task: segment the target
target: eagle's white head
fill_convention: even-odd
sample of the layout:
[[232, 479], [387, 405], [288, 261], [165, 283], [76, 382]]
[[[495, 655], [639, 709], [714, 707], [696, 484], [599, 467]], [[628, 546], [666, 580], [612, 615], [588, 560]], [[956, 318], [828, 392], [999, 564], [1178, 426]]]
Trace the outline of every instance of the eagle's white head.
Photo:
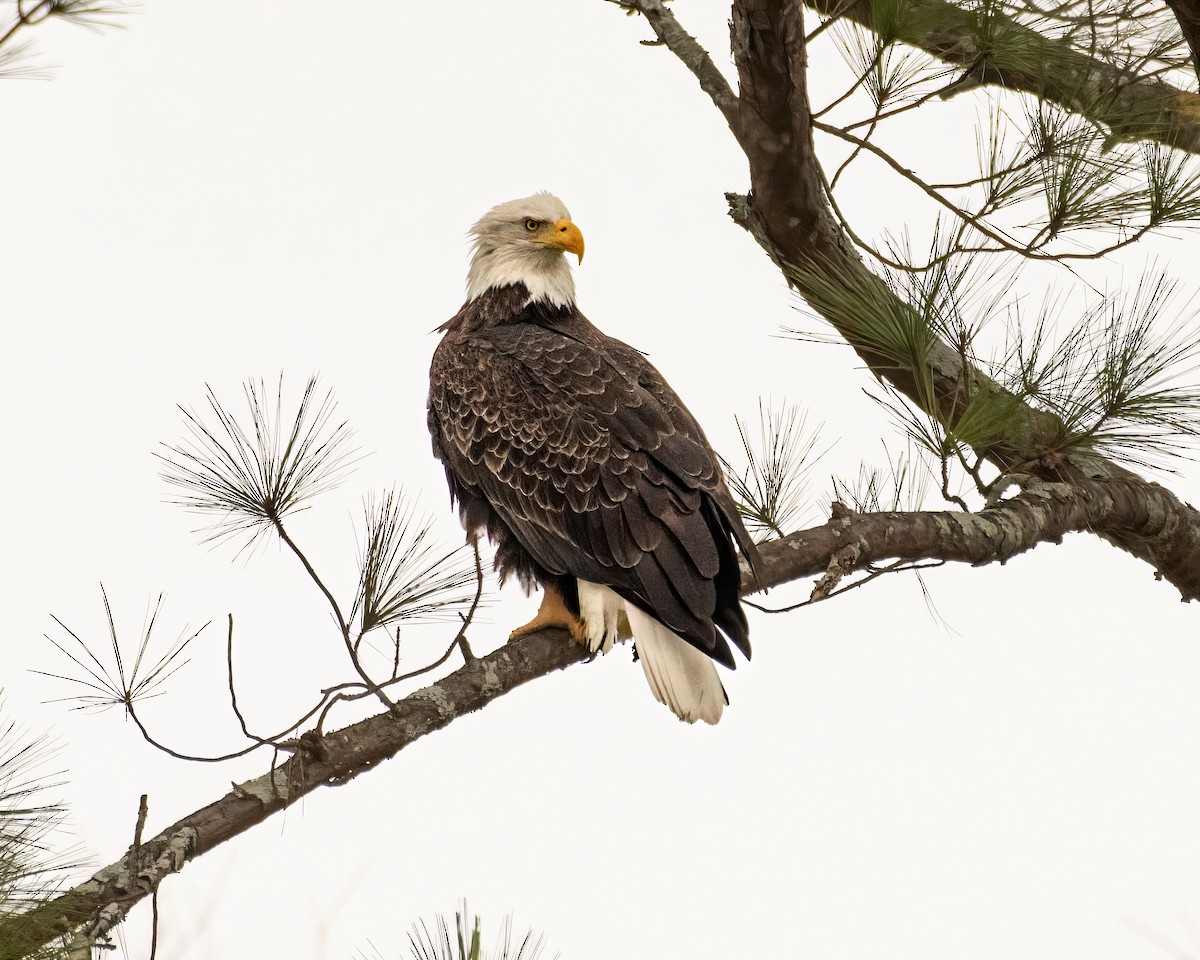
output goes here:
[[491, 209], [471, 228], [472, 256], [467, 278], [467, 298], [472, 301], [490, 288], [522, 282], [529, 292], [530, 302], [541, 299], [555, 306], [566, 306], [574, 303], [575, 291], [571, 268], [563, 254], [575, 253], [581, 263], [584, 250], [583, 237], [561, 200], [546, 191], [529, 197], [503, 203]]

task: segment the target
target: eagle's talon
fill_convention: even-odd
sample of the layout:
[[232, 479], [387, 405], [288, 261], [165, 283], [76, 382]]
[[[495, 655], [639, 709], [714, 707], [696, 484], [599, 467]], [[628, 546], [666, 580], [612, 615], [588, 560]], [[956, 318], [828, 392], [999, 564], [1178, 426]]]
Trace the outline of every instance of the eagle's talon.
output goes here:
[[586, 621], [576, 618], [569, 628], [572, 641], [586, 647], [590, 646], [587, 634], [587, 630]]
[[559, 628], [567, 630], [574, 641], [586, 644], [584, 623], [568, 609], [561, 592], [550, 582], [543, 586], [543, 598], [538, 611], [532, 620], [510, 632], [509, 642], [544, 629]]

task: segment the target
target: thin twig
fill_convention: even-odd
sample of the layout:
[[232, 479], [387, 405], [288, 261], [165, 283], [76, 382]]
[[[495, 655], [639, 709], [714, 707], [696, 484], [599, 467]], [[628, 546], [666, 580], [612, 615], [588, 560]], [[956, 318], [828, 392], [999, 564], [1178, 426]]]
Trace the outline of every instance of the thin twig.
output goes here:
[[158, 900], [158, 885], [155, 884], [151, 896], [151, 916], [152, 922], [149, 960], [155, 960], [156, 956], [158, 936], [159, 915]]
[[456, 638], [456, 642], [462, 651], [465, 662], [470, 663], [477, 659], [472, 651], [466, 636], [466, 631], [474, 616], [482, 595], [484, 579], [480, 552], [477, 537], [472, 542], [474, 552], [476, 575], [476, 592], [470, 608], [465, 615], [461, 615], [462, 622]]
[[[477, 540], [472, 543], [474, 553], [476, 577], [476, 590], [470, 606], [466, 614], [460, 614], [461, 624], [455, 636], [440, 657], [432, 663], [402, 675], [395, 675], [398, 668], [398, 647], [392, 678], [379, 686], [386, 687], [411, 679], [429, 672], [444, 664], [456, 649], [460, 650], [467, 665], [477, 660], [466, 639], [466, 629], [472, 622], [482, 598], [484, 579], [481, 557]], [[372, 691], [366, 690], [351, 694], [340, 691], [353, 685], [344, 684], [322, 691], [326, 695], [334, 694], [321, 714], [316, 725], [318, 733], [323, 729], [324, 721], [335, 703], [360, 699]]]
[[987, 497], [987, 485], [982, 479], [979, 472], [981, 466], [981, 462], [978, 458], [974, 466], [968, 463], [960, 443], [955, 445], [955, 452], [960, 463], [965, 472], [971, 477], [976, 487], [977, 492], [982, 496]]
[[[835, 190], [838, 182], [842, 175], [861, 153], [864, 148], [861, 146], [855, 146], [851, 152], [838, 168], [830, 181], [830, 191]], [[873, 118], [864, 136], [864, 143], [869, 140], [872, 135], [877, 128], [878, 114]]]
[[941, 491], [943, 496], [947, 501], [955, 503], [958, 506], [965, 512], [969, 512], [970, 508], [962, 498], [955, 494], [951, 494], [949, 490], [949, 458], [944, 454], [940, 457], [941, 463]]
[[658, 38], [688, 69], [736, 134], [744, 125], [740, 100], [724, 76], [703, 47], [683, 29], [671, 11], [659, 0], [606, 0], [627, 9], [635, 9], [645, 17]]
[[[8, 42], [22, 27], [35, 25], [43, 21], [49, 14], [49, 9], [53, 4], [53, 0], [40, 0], [31, 11], [26, 11], [21, 1], [16, 6], [17, 15], [13, 22], [4, 33], [0, 34], [0, 46]], [[43, 15], [36, 19], [32, 19], [40, 13]]]
[[336, 600], [305, 555], [288, 534], [279, 518], [274, 518], [273, 523], [280, 537], [298, 558], [313, 581], [325, 596], [331, 607], [352, 664], [355, 670], [371, 692], [375, 694], [389, 711], [396, 712], [398, 707], [383, 691], [381, 687], [368, 675], [358, 656], [356, 646], [351, 637], [350, 625], [344, 618]]
[[133, 843], [131, 850], [133, 855], [134, 862], [136, 863], [138, 854], [140, 850], [144, 828], [148, 814], [148, 794], [142, 794], [140, 798], [139, 807], [135, 828]]
[[227, 679], [231, 705], [232, 710], [236, 717], [243, 733], [246, 737], [261, 744], [265, 742], [262, 738], [258, 737], [250, 732], [237, 700], [234, 677], [233, 658], [233, 617], [231, 612], [228, 616], [227, 645]]
[[[274, 738], [265, 738], [252, 733], [248, 728], [247, 723], [238, 703], [235, 686], [233, 662], [233, 616], [229, 613], [228, 618], [227, 647], [227, 679], [231, 708], [237, 719], [244, 736], [261, 746], [271, 746], [276, 749], [281, 749], [280, 737], [282, 733]], [[315, 709], [288, 727], [287, 731], [296, 729], [312, 716]]]
[[[322, 731], [325, 719], [334, 705], [339, 702], [352, 702], [374, 694], [375, 690], [358, 683], [347, 683], [328, 688], [322, 692], [329, 698], [328, 703], [324, 701], [306, 715], [305, 720], [322, 707], [324, 707], [316, 724], [318, 734]], [[386, 688], [428, 673], [444, 664], [460, 646], [461, 638], [457, 634], [442, 654], [433, 662], [404, 674], [393, 677], [379, 685], [379, 689]], [[360, 688], [360, 692], [348, 693], [342, 691], [356, 687]]]
[[904, 561], [898, 561], [884, 567], [869, 565], [865, 568], [868, 572], [866, 576], [830, 592], [824, 596], [810, 599], [782, 608], [769, 608], [743, 597], [742, 603], [764, 613], [771, 614], [784, 614], [830, 599], [862, 586], [886, 574], [944, 566], [946, 562], [941, 560], [923, 563]]
[[[1112, 253], [1136, 242], [1152, 230], [1154, 225], [1145, 224], [1120, 240], [1105, 247], [1084, 253], [1054, 252], [1041, 252], [1040, 248], [1048, 244], [1055, 236], [1050, 235], [1040, 242], [1045, 230], [1040, 231], [1030, 243], [1022, 245], [947, 198], [908, 168], [899, 163], [891, 154], [866, 140], [853, 135], [838, 127], [814, 120], [813, 127], [855, 145], [879, 158], [892, 169], [958, 218], [967, 223], [980, 234], [1008, 251], [1032, 260], [1057, 261], [1102, 259]], [[901, 269], [915, 269], [902, 264]], [[986, 249], [977, 252], [995, 252]], [[965, 248], [959, 252], [968, 252]]]
[[207, 763], [217, 763], [245, 756], [257, 749], [264, 744], [256, 743], [237, 751], [222, 755], [210, 757], [186, 754], [175, 750], [161, 743], [152, 736], [141, 719], [131, 705], [127, 711], [127, 715], [135, 724], [147, 743], [159, 750], [176, 759]]
[[345, 634], [349, 634], [349, 628], [341, 612], [340, 607], [332, 593], [317, 573], [307, 557], [300, 549], [287, 532], [279, 518], [273, 518], [273, 524], [279, 536], [299, 560], [310, 577], [324, 595], [330, 606], [339, 629]]

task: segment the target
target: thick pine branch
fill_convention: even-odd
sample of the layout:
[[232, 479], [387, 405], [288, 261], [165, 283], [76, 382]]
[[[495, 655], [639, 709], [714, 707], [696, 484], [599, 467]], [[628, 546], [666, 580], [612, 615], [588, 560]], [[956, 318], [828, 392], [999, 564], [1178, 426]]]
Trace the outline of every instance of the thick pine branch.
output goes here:
[[[1068, 532], [1086, 532], [1111, 538], [1139, 538], [1158, 556], [1159, 564], [1188, 572], [1188, 578], [1178, 584], [1184, 599], [1200, 598], [1200, 516], [1160, 486], [1140, 480], [1079, 480], [1069, 484], [1049, 482], [1030, 476], [1012, 476], [1012, 482], [1024, 485], [1023, 493], [976, 513], [952, 511], [879, 512], [836, 518], [823, 525], [793, 534], [769, 546], [769, 578], [773, 584], [810, 576], [827, 568], [823, 563], [834, 556], [857, 567], [889, 560], [937, 560], [969, 563], [976, 566], [1005, 561], [1044, 542], [1059, 543]], [[1175, 553], [1186, 543], [1187, 553]]]
[[[1200, 154], [1200, 95], [1155, 78], [1145, 79], [1087, 54], [1064, 40], [1048, 38], [997, 10], [989, 13], [996, 20], [991, 32], [1005, 37], [1005, 42], [983, 56], [974, 39], [978, 32], [977, 9], [945, 0], [912, 0], [906, 15], [895, 20], [896, 39], [964, 70], [969, 85], [988, 84], [1033, 94], [1103, 126], [1118, 140], [1156, 140], [1174, 148]], [[810, 0], [805, 4], [823, 16], [840, 15], [872, 31], [875, 27], [871, 0]], [[1170, 4], [1190, 45], [1195, 43], [1200, 14], [1195, 0], [1172, 0]]]
[[[0, 921], [0, 960], [14, 960], [81, 927], [93, 935], [106, 933], [137, 903], [188, 862], [278, 813], [319, 787], [341, 785], [391, 757], [411, 743], [525, 683], [587, 659], [583, 648], [569, 642], [562, 631], [550, 630], [529, 635], [465, 665], [443, 679], [399, 701], [397, 713], [383, 713], [316, 739], [303, 739], [306, 748], [273, 770], [235, 788], [214, 802], [187, 815], [75, 888], [27, 913]], [[1056, 484], [1025, 476], [1023, 492], [981, 512], [898, 512], [851, 514], [761, 546], [763, 583], [747, 588], [755, 591], [825, 572], [833, 559], [846, 571], [887, 560], [947, 560], [980, 565], [1007, 560], [1043, 542], [1059, 542], [1066, 533], [1077, 531], [1134, 533], [1152, 543], [1169, 527], [1191, 524], [1190, 543], [1200, 543], [1200, 529], [1194, 513], [1180, 510], [1176, 500], [1159, 487], [1111, 482]], [[1171, 559], [1193, 570], [1193, 592], [1200, 590], [1200, 553]]]

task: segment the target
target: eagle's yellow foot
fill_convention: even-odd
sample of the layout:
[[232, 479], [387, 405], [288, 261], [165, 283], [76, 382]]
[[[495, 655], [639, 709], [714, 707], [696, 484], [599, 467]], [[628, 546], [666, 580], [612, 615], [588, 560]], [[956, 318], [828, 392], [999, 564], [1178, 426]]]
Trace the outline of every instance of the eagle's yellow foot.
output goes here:
[[551, 628], [559, 628], [566, 629], [577, 643], [586, 644], [585, 624], [567, 608], [562, 594], [555, 586], [548, 584], [543, 587], [543, 598], [537, 614], [531, 621], [513, 630], [509, 636], [509, 641], [515, 640], [542, 629]]

